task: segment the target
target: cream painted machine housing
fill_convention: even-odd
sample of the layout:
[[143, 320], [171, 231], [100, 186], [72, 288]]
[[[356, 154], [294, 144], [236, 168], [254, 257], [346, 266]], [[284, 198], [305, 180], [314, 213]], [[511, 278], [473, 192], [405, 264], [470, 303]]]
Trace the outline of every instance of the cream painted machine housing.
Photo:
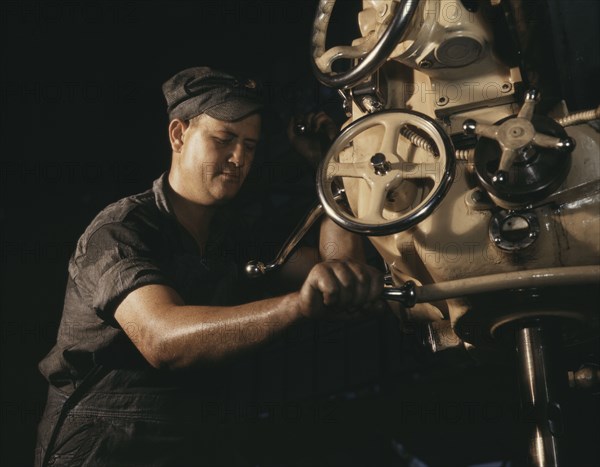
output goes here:
[[[571, 157], [569, 170], [554, 188], [541, 199], [513, 202], [501, 199], [483, 189], [476, 176], [477, 147], [458, 150], [454, 176], [447, 192], [435, 210], [417, 224], [399, 232], [368, 237], [388, 265], [395, 285], [411, 280], [418, 284], [430, 284], [520, 271], [594, 265], [600, 264], [600, 134], [587, 123], [565, 127], [566, 134], [577, 144], [571, 153], [538, 153], [537, 158]], [[485, 2], [477, 12], [471, 12], [459, 1], [430, 0], [419, 2], [406, 30], [383, 65], [374, 74], [364, 77], [363, 81], [345, 90], [351, 112], [346, 128], [359, 120], [393, 119], [393, 111], [401, 121], [407, 109], [432, 118], [448, 136], [462, 137], [465, 120], [489, 126], [515, 117], [521, 107], [521, 97], [517, 91], [523, 84], [519, 68], [505, 63], [495, 52], [493, 30], [486, 13], [492, 6]], [[503, 303], [494, 303], [497, 295], [489, 295], [489, 305], [481, 307], [481, 300], [459, 297], [433, 303], [421, 303], [405, 310], [406, 317], [417, 320], [449, 319], [465, 342], [477, 344], [482, 340], [469, 335], [460, 321], [482, 323], [491, 334], [502, 323], [526, 313], [532, 315], [565, 315], [597, 325], [594, 311], [598, 303], [549, 302], [506, 298], [523, 292], [513, 289], [502, 296]], [[376, 193], [386, 198], [381, 201], [381, 223], [400, 219], [421, 202], [433, 188], [408, 177], [386, 189], [376, 188], [377, 176], [368, 178], [353, 175], [340, 177], [354, 217], [372, 219], [373, 204], [367, 201]], [[323, 53], [327, 66], [317, 63], [322, 72], [331, 72], [331, 65], [335, 59], [364, 57], [382, 35], [401, 3], [393, 1], [364, 0], [358, 20], [362, 37], [355, 39], [351, 47]], [[384, 125], [374, 125], [349, 140], [343, 131], [338, 140], [346, 138], [342, 147], [334, 143], [321, 171], [335, 175], [341, 166], [365, 167], [380, 150], [385, 138]], [[399, 134], [394, 150], [401, 158], [385, 162], [404, 164], [436, 163], [431, 150], [441, 152], [439, 140], [422, 129], [409, 125], [414, 134]], [[527, 164], [528, 147], [519, 150], [520, 163]], [[548, 135], [538, 130], [540, 140]], [[533, 104], [527, 115], [533, 114]]]

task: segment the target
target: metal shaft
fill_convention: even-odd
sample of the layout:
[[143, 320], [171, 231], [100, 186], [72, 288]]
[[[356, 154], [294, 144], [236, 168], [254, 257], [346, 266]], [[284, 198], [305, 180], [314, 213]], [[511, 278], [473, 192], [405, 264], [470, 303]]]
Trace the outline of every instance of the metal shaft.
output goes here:
[[516, 346], [519, 369], [519, 379], [524, 420], [531, 423], [529, 446], [530, 465], [537, 467], [550, 467], [559, 466], [559, 446], [560, 436], [563, 429], [562, 423], [561, 408], [558, 401], [562, 387], [560, 369], [555, 366], [558, 362], [551, 361], [555, 351], [560, 344], [559, 335], [545, 323], [538, 322], [524, 324], [516, 330]]
[[600, 277], [600, 266], [594, 265], [577, 266], [534, 269], [471, 277], [449, 281], [417, 286], [410, 281], [401, 287], [384, 289], [384, 298], [401, 302], [405, 306], [411, 307], [416, 303], [428, 303], [434, 301], [517, 288], [536, 287], [549, 287], [588, 284], [598, 284]]

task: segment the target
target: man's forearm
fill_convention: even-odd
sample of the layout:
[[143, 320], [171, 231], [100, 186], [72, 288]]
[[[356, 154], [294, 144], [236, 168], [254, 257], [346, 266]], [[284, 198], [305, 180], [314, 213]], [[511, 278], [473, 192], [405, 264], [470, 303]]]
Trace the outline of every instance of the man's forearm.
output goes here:
[[322, 220], [320, 230], [319, 252], [322, 260], [342, 260], [351, 259], [362, 262], [365, 262], [365, 256], [362, 236], [346, 230], [334, 223], [330, 218], [327, 217]]
[[168, 332], [164, 333], [159, 344], [164, 366], [172, 369], [189, 367], [207, 362], [216, 362], [253, 348], [275, 336], [298, 320], [300, 316], [296, 309], [297, 293], [232, 307], [204, 307], [184, 306], [175, 308], [176, 316], [170, 326]]
[[380, 309], [383, 280], [381, 272], [369, 266], [353, 261], [328, 261], [314, 265], [299, 291], [282, 296], [231, 307], [195, 306], [186, 305], [176, 290], [164, 285], [146, 285], [129, 293], [115, 311], [115, 318], [131, 340], [150, 364], [157, 368], [176, 369], [188, 368], [205, 363], [217, 361], [255, 347], [302, 318], [329, 318], [359, 310]]
[[181, 369], [218, 361], [255, 347], [300, 319], [301, 315], [298, 304], [298, 292], [282, 296], [231, 307], [194, 306], [184, 305], [178, 295], [171, 289], [161, 286], [146, 286], [131, 293], [116, 311], [115, 317], [121, 326], [151, 365], [158, 368], [173, 369]]

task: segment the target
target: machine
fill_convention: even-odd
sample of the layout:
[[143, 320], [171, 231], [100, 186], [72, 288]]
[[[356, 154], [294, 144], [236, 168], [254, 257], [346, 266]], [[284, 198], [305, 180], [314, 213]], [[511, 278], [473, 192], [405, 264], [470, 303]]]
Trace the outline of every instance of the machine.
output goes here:
[[320, 205], [310, 214], [272, 264], [250, 263], [246, 272], [257, 276], [280, 266], [312, 222], [324, 212], [343, 228], [367, 236], [384, 260], [389, 279], [384, 296], [400, 304], [398, 313], [402, 321], [427, 324], [434, 352], [461, 345], [475, 356], [508, 345], [514, 349], [524, 410], [531, 414], [529, 465], [537, 466], [569, 465], [561, 455], [562, 411], [560, 395], [566, 386], [598, 386], [599, 368], [593, 363], [570, 369], [560, 366], [558, 357], [583, 342], [598, 339], [600, 295], [600, 108], [597, 101], [572, 113], [542, 69], [533, 71], [524, 52], [535, 17], [521, 2], [501, 0], [471, 1], [441, 0], [364, 0], [356, 18], [360, 34], [349, 45], [329, 44], [327, 39], [334, 8], [344, 8], [344, 1], [320, 0], [315, 17], [311, 50], [315, 75], [322, 84], [339, 90], [348, 119], [322, 162], [316, 178]]

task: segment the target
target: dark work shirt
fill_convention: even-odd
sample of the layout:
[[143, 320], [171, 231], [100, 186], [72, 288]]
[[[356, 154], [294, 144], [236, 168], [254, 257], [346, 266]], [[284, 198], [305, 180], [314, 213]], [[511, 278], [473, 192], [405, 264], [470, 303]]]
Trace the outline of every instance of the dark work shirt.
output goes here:
[[[43, 459], [60, 466], [99, 465], [156, 466], [193, 465], [255, 465], [245, 441], [260, 413], [255, 402], [257, 354], [251, 352], [208, 366], [176, 371], [152, 368], [128, 337], [137, 331], [125, 323], [126, 333], [114, 318], [115, 309], [130, 292], [145, 285], [160, 284], [173, 288], [188, 305], [228, 306], [261, 298], [260, 280], [246, 283], [238, 266], [255, 254], [246, 247], [256, 233], [246, 217], [221, 206], [211, 221], [206, 247], [201, 251], [192, 237], [178, 222], [168, 201], [168, 178], [164, 173], [148, 191], [122, 199], [101, 211], [82, 235], [70, 260], [64, 306], [56, 344], [38, 367], [50, 384], [46, 407], [38, 428], [35, 465], [41, 467]], [[236, 329], [235, 332], [252, 332], [252, 329]], [[236, 333], [225, 337], [235, 339]]]
[[[151, 284], [161, 284], [173, 287], [188, 305], [232, 305], [238, 303], [237, 290], [238, 269], [235, 260], [235, 242], [231, 235], [238, 231], [226, 211], [216, 215], [211, 224], [211, 233], [205, 251], [201, 251], [191, 236], [177, 221], [165, 193], [169, 190], [167, 174], [163, 174], [148, 191], [128, 197], [110, 205], [97, 215], [79, 240], [75, 251], [71, 258], [63, 312], [56, 345], [40, 363], [39, 368], [50, 384], [69, 394], [90, 370], [99, 364], [108, 369], [109, 374], [93, 388], [97, 392], [126, 391], [154, 392], [185, 391], [197, 393], [199, 387], [206, 394], [222, 394], [228, 384], [225, 368], [219, 367], [203, 371], [173, 372], [155, 369], [148, 364], [113, 317], [114, 311], [127, 294], [140, 287]], [[128, 329], [128, 333], [135, 333], [135, 329]]]

